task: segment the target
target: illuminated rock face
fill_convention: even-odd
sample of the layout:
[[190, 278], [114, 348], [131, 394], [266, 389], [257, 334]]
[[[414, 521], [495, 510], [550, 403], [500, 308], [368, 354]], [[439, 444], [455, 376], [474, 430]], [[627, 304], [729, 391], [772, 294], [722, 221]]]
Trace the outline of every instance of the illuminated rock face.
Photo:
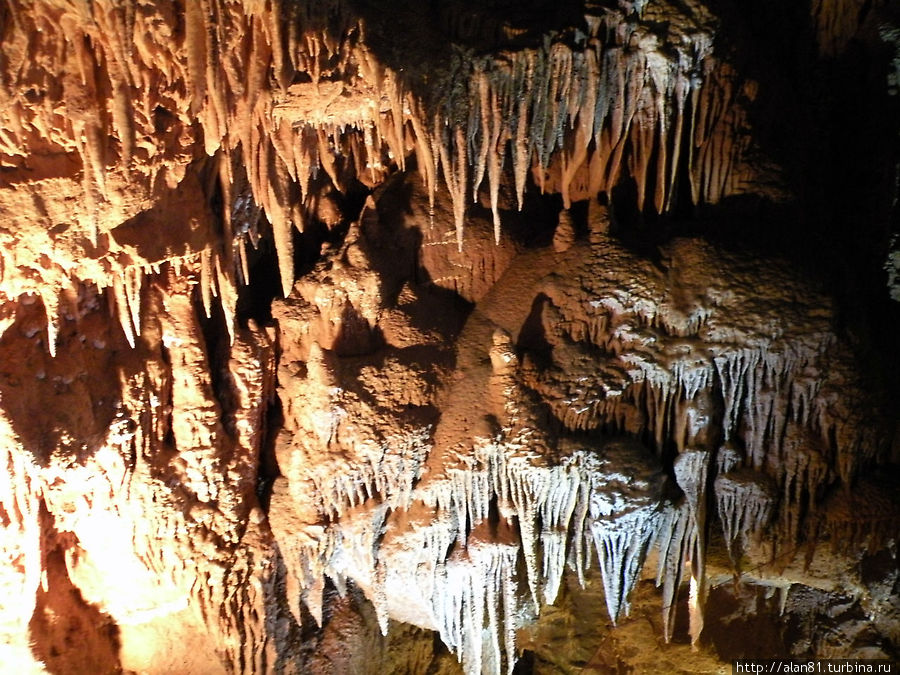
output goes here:
[[[890, 194], [860, 204], [873, 237], [812, 274], [790, 247], [764, 253], [716, 230], [768, 216], [804, 232], [792, 219], [825, 184], [820, 166], [798, 183], [756, 103], [771, 101], [765, 71], [727, 41], [741, 12], [725, 2], [718, 16], [700, 2], [539, 3], [396, 3], [390, 11], [367, 4], [215, 2], [9, 2], [0, 9], [0, 459], [0, 665], [11, 672], [501, 672], [524, 668], [636, 667], [712, 672], [732, 656], [896, 656], [900, 637], [900, 597], [897, 398], [891, 382], [898, 318], [883, 279], [876, 299], [869, 281], [890, 257]], [[817, 30], [803, 38], [833, 60], [853, 47], [881, 57], [874, 35], [893, 35], [889, 8], [823, 0], [798, 20]], [[755, 623], [769, 627], [741, 645], [728, 635]], [[783, 103], [795, 120], [801, 103]]]

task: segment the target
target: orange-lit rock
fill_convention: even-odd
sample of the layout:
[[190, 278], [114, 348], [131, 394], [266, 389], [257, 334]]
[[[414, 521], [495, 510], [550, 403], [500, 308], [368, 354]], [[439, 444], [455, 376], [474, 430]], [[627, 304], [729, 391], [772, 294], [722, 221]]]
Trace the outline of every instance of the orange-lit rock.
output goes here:
[[[492, 3], [184, 2], [12, 0], [0, 7], [0, 464], [0, 671], [53, 673], [480, 672], [603, 670], [715, 672], [735, 657], [897, 657], [900, 634], [898, 356], [899, 317], [881, 268], [890, 259], [897, 129], [888, 92], [891, 38], [900, 22], [886, 3], [816, 2], [806, 11], [762, 7], [753, 22], [736, 2]], [[826, 93], [832, 83], [866, 96], [865, 117]], [[782, 64], [789, 29], [799, 52]], [[786, 28], [764, 30], [782, 11]]]

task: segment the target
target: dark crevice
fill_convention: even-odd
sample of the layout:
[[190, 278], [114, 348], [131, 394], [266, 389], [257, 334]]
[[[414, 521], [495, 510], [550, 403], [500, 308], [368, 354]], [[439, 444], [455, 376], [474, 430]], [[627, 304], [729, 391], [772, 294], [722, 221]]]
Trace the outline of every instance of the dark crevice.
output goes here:
[[248, 262], [249, 279], [246, 284], [238, 284], [238, 297], [236, 309], [238, 322], [244, 325], [251, 319], [259, 325], [269, 325], [272, 320], [271, 306], [274, 299], [282, 295], [281, 283], [276, 252], [273, 241], [268, 236], [260, 239], [255, 247], [249, 244], [246, 246]]
[[530, 356], [539, 370], [543, 370], [552, 365], [552, 353], [553, 347], [546, 334], [544, 315], [545, 307], [553, 303], [545, 293], [539, 293], [533, 301], [531, 310], [519, 332], [516, 347], [520, 354]]
[[532, 675], [535, 671], [535, 655], [533, 651], [525, 649], [521, 654], [512, 671], [513, 675]]
[[195, 292], [195, 311], [198, 317], [205, 344], [205, 352], [212, 393], [219, 407], [221, 424], [227, 433], [232, 436], [236, 433], [234, 428], [235, 416], [237, 406], [234, 377], [230, 368], [230, 340], [223, 308], [221, 302], [215, 297], [211, 303], [210, 316], [207, 317], [199, 297], [199, 288]]
[[256, 494], [263, 512], [268, 513], [275, 479], [281, 475], [276, 456], [276, 445], [279, 434], [284, 424], [283, 408], [279, 397], [274, 396], [272, 401], [267, 405], [263, 423], [263, 431], [260, 446], [259, 462], [257, 475]]
[[900, 100], [888, 95], [886, 83], [892, 55], [890, 46], [879, 40], [872, 27], [890, 11], [866, 2], [860, 9], [860, 26], [838, 55], [821, 55], [808, 1], [790, 5], [774, 0], [767, 0], [749, 5], [731, 0], [711, 3], [722, 19], [716, 47], [746, 79], [758, 82], [758, 97], [747, 105], [757, 147], [782, 168], [785, 186], [794, 198], [783, 204], [767, 204], [757, 196], [728, 200], [717, 210], [719, 223], [733, 222], [729, 232], [754, 249], [771, 250], [800, 264], [806, 270], [825, 280], [838, 307], [841, 332], [849, 339], [867, 376], [896, 394], [900, 361], [894, 338], [900, 328], [900, 304], [889, 300], [883, 264], [890, 234], [893, 185], [900, 145], [895, 123], [900, 113]]

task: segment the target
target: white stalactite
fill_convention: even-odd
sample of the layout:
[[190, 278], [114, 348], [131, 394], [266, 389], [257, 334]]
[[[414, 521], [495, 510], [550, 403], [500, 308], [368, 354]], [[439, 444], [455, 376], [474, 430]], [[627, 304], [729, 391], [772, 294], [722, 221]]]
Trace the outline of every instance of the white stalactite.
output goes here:
[[738, 469], [718, 476], [715, 480], [715, 494], [719, 516], [732, 559], [736, 560], [735, 544], [740, 537], [745, 544], [753, 539], [770, 520], [775, 500], [770, 480], [763, 474], [747, 469]]

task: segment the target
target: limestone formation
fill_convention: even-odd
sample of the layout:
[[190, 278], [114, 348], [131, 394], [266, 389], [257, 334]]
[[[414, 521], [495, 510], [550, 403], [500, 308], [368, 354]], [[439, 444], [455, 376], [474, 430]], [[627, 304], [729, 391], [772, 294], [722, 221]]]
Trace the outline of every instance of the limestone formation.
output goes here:
[[[900, 18], [887, 2], [821, 0], [798, 7], [684, 0], [559, 2], [187, 0], [9, 0], [0, 5], [0, 465], [0, 672], [23, 673], [509, 672], [714, 672], [737, 657], [898, 657], [900, 653], [898, 311], [896, 47]], [[740, 644], [730, 634], [752, 625], [768, 626]], [[849, 109], [841, 85], [868, 105], [864, 113]]]

